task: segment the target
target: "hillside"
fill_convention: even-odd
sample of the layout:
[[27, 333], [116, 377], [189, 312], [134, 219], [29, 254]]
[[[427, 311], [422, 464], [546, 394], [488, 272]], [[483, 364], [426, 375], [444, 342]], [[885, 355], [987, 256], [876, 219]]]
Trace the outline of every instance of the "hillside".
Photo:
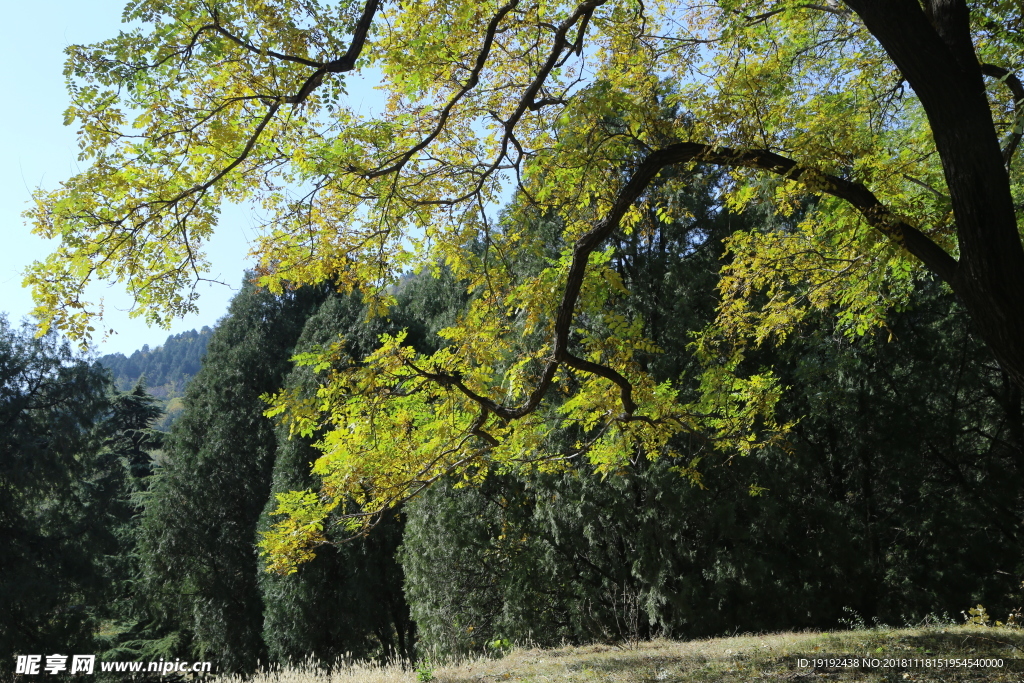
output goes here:
[[162, 345], [150, 348], [147, 344], [127, 357], [121, 353], [108, 354], [100, 357], [97, 361], [112, 372], [116, 387], [122, 391], [129, 390], [144, 374], [149, 393], [156, 397], [164, 411], [164, 416], [155, 427], [166, 432], [173, 420], [182, 410], [181, 398], [186, 384], [200, 369], [202, 359], [213, 330], [205, 325], [200, 331], [192, 330], [169, 336]]
[[[1024, 670], [1021, 650], [1024, 646], [1024, 634], [1019, 629], [947, 626], [939, 627], [896, 629], [881, 628], [829, 633], [814, 632], [755, 635], [688, 641], [657, 640], [621, 646], [597, 645], [548, 649], [516, 648], [504, 657], [471, 661], [457, 665], [404, 669], [394, 666], [349, 666], [330, 675], [294, 670], [254, 677], [253, 683], [391, 683], [425, 681], [452, 683], [561, 681], [565, 683], [646, 683], [654, 681], [673, 683], [818, 680], [871, 682], [896, 681], [972, 681], [999, 682], [1020, 681]], [[814, 659], [841, 658], [843, 666], [814, 666]], [[220, 678], [222, 682], [241, 680], [236, 678]]]

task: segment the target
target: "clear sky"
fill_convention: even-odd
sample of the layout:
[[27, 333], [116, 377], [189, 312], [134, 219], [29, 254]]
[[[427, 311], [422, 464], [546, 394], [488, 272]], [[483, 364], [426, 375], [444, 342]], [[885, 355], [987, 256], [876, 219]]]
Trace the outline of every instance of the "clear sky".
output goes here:
[[[10, 4], [0, 25], [0, 63], [4, 64], [0, 79], [6, 103], [0, 109], [0, 131], [4, 152], [0, 170], [0, 307], [13, 323], [28, 315], [33, 306], [29, 292], [21, 287], [22, 272], [30, 262], [45, 256], [52, 246], [30, 232], [21, 216], [35, 187], [51, 188], [78, 169], [74, 128], [61, 124], [68, 101], [62, 71], [66, 45], [94, 42], [117, 34], [124, 0], [40, 0]], [[219, 231], [206, 250], [214, 268], [210, 274], [228, 285], [203, 285], [199, 314], [176, 322], [171, 331], [149, 327], [140, 319], [130, 319], [126, 313], [131, 301], [121, 290], [102, 284], [90, 288], [87, 299], [94, 302], [103, 296], [106, 310], [105, 327], [115, 329], [118, 333], [97, 347], [100, 353], [120, 352], [129, 353], [145, 344], [158, 345], [169, 334], [216, 323], [240, 282], [245, 268], [254, 222], [244, 210], [234, 209], [226, 212]]]
[[[31, 233], [21, 216], [35, 187], [52, 188], [78, 170], [75, 128], [63, 126], [63, 113], [68, 103], [62, 71], [65, 47], [72, 44], [89, 43], [115, 36], [122, 27], [120, 19], [125, 0], [39, 0], [10, 4], [0, 25], [0, 88], [6, 103], [0, 107], [0, 134], [4, 151], [0, 168], [0, 311], [6, 312], [12, 324], [27, 316], [33, 307], [30, 293], [21, 287], [22, 273], [31, 262], [47, 255], [53, 246]], [[219, 229], [206, 250], [212, 269], [209, 276], [227, 284], [200, 285], [199, 313], [176, 322], [170, 331], [149, 327], [140, 318], [129, 319], [130, 298], [120, 289], [101, 283], [88, 289], [86, 300], [105, 299], [105, 329], [114, 328], [118, 333], [96, 347], [99, 353], [131, 352], [144, 344], [159, 345], [170, 334], [217, 323], [240, 284], [245, 269], [253, 262], [248, 257], [256, 222], [247, 210], [232, 206], [222, 213]], [[350, 78], [349, 96], [359, 98], [356, 107], [367, 106], [379, 98], [374, 91]]]

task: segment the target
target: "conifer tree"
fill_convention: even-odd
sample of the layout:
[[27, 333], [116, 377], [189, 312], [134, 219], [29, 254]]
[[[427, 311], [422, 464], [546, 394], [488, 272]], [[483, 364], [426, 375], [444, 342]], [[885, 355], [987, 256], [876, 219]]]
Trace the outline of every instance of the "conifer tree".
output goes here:
[[139, 523], [143, 499], [154, 465], [154, 456], [160, 456], [164, 435], [153, 427], [162, 413], [154, 397], [147, 392], [144, 378], [140, 378], [129, 391], [119, 391], [111, 383], [107, 413], [95, 427], [99, 447], [90, 460], [91, 514], [102, 529], [103, 543], [96, 548], [106, 582], [103, 598], [96, 610], [104, 622], [103, 637], [98, 639], [97, 649], [105, 660], [144, 660], [147, 631], [150, 623], [145, 607], [147, 600], [141, 581], [141, 567], [138, 549]]
[[[308, 565], [287, 577], [261, 572], [260, 583], [265, 609], [264, 637], [271, 660], [283, 664], [295, 664], [312, 658], [327, 666], [343, 657], [412, 660], [414, 633], [402, 591], [402, 574], [394, 556], [401, 539], [403, 525], [397, 515], [363, 538], [325, 549]], [[344, 338], [353, 360], [365, 352], [384, 322], [366, 324], [364, 306], [356, 298], [332, 296], [307, 321], [296, 348], [300, 352]], [[273, 473], [272, 494], [315, 487], [316, 481], [310, 469], [319, 452], [311, 444], [315, 438], [289, 434], [288, 428], [279, 425], [277, 453]], [[284, 387], [289, 390], [301, 389], [311, 396], [316, 390], [316, 376], [307, 368], [297, 367], [288, 375]], [[271, 494], [260, 527], [268, 529], [276, 501]]]
[[[89, 506], [94, 498], [90, 454], [95, 452], [94, 428], [107, 410], [107, 380], [105, 371], [74, 356], [66, 343], [59, 342], [53, 334], [36, 339], [30, 329], [13, 327], [0, 313], [0, 549], [0, 652], [11, 654], [63, 652], [73, 648], [85, 653], [93, 646], [93, 632], [97, 624], [95, 608], [104, 595], [104, 578], [98, 558], [103, 550], [103, 534]], [[0, 678], [13, 667], [13, 656], [0, 658]]]
[[262, 638], [264, 613], [256, 576], [260, 572], [254, 547], [257, 522], [268, 497], [277, 442], [273, 423], [265, 416], [261, 395], [278, 389], [290, 368], [290, 358], [306, 318], [324, 298], [324, 289], [306, 288], [278, 296], [256, 288], [247, 279], [211, 339], [200, 371], [187, 388], [184, 413], [174, 424], [165, 449], [165, 458], [151, 480], [142, 520], [141, 543], [146, 583], [161, 638], [158, 642], [166, 654], [191, 655], [213, 661], [223, 671], [253, 671], [259, 661], [267, 662], [267, 650]]
[[[312, 654], [328, 665], [342, 655], [413, 661], [415, 654], [415, 630], [403, 592], [403, 575], [395, 556], [404, 532], [404, 513], [389, 515], [368, 536], [322, 549], [312, 563], [287, 576], [264, 574], [261, 579], [266, 609], [264, 636], [273, 660], [283, 663], [305, 659]], [[367, 320], [366, 309], [357, 297], [331, 296], [306, 324], [296, 349], [306, 352], [343, 339], [347, 363], [356, 363], [375, 348], [380, 334], [404, 331], [410, 343], [429, 353], [444, 343], [436, 333], [453, 322], [466, 303], [466, 293], [449, 272], [442, 270], [408, 275], [395, 290], [396, 302], [386, 317]], [[279, 427], [278, 452], [274, 470], [273, 493], [316, 488], [317, 480], [309, 471], [319, 452], [310, 444], [323, 434], [304, 437], [291, 433], [284, 425]], [[284, 388], [311, 397], [318, 385], [318, 376], [308, 367], [298, 366], [289, 375]], [[269, 528], [277, 499], [270, 498], [262, 527]]]
[[[1016, 485], [1024, 471], [1024, 425], [1020, 392], [966, 329], [963, 309], [934, 282], [924, 282], [907, 310], [892, 313], [886, 333], [853, 341], [824, 316], [813, 317], [780, 349], [751, 352], [748, 363], [772, 362], [790, 388], [779, 409], [782, 416], [799, 420], [785, 448], [708, 465], [698, 488], [671, 471], [688, 462], [638, 458], [631, 467], [601, 480], [585, 465], [574, 465], [559, 474], [491, 478], [476, 490], [443, 484], [407, 506], [409, 521], [402, 555], [411, 606], [426, 649], [459, 653], [506, 639], [548, 644], [667, 635], [693, 637], [796, 628], [834, 628], [854, 619], [903, 625], [936, 614], [952, 615], [980, 601], [1002, 616], [1018, 605], [1024, 569], [1019, 523], [1024, 505]], [[670, 260], [653, 287], [630, 276], [628, 284], [652, 300], [672, 302], [670, 282], [689, 283], [695, 271]], [[677, 311], [654, 339], [686, 338], [680, 331], [709, 313]], [[662, 370], [676, 371], [687, 357], [667, 344], [657, 362]], [[690, 452], [701, 455], [699, 440]]]

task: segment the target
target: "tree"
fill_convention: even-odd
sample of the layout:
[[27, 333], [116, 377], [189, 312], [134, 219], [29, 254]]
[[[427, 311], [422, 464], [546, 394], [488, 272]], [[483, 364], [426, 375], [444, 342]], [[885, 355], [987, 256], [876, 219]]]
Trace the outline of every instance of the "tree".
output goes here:
[[103, 620], [103, 637], [97, 640], [105, 645], [105, 659], [132, 658], [131, 643], [135, 638], [144, 599], [140, 587], [140, 560], [138, 550], [138, 523], [141, 510], [140, 497], [147, 490], [149, 478], [153, 470], [153, 457], [162, 446], [163, 434], [152, 427], [161, 414], [154, 397], [147, 392], [144, 381], [139, 380], [129, 391], [118, 391], [112, 381], [107, 399], [107, 412], [94, 428], [97, 438], [96, 447], [86, 460], [88, 471], [88, 516], [99, 529], [98, 539], [92, 543], [105, 584], [105, 593], [99, 598], [94, 598], [94, 609]]
[[[835, 628], [852, 608], [863, 619], [903, 624], [984, 601], [1003, 615], [1015, 607], [1021, 563], [1016, 518], [1023, 502], [1016, 481], [1024, 445], [1019, 438], [1021, 395], [967, 334], [963, 310], [933, 281], [915, 291], [908, 309], [888, 316], [889, 329], [849, 340], [827, 312], [814, 313], [784, 345], [752, 351], [747, 362], [773, 365], [788, 388], [776, 412], [801, 419], [787, 435], [787, 446], [701, 467], [703, 491], [672, 471], [705, 451], [699, 439], [677, 446], [682, 458], [643, 459], [598, 481], [579, 461], [559, 473], [491, 476], [477, 488], [460, 487], [456, 479], [445, 479], [405, 506], [408, 518], [402, 556], [409, 600], [424, 651], [466, 652], [503, 639], [547, 645], [668, 635], [687, 638], [790, 628]], [[628, 235], [617, 239], [615, 267], [629, 293], [614, 304], [620, 314], [643, 309], [652, 341], [664, 349], [648, 366], [657, 381], [678, 376], [694, 360], [684, 347], [672, 346], [712, 320], [715, 307], [701, 293], [710, 291], [725, 238], [740, 225], [739, 218], [716, 210], [713, 178], [704, 190], [671, 195], [659, 186], [663, 203], [685, 202], [695, 221], [660, 223], [650, 240]], [[749, 225], [762, 227], [771, 217], [746, 216]], [[562, 433], [562, 453], [572, 452]]]
[[[281, 664], [308, 664], [312, 658], [328, 668], [342, 658], [414, 661], [414, 626], [409, 616], [403, 593], [402, 571], [394, 557], [405, 528], [397, 514], [372, 535], [321, 552], [298, 572], [285, 577], [261, 572], [259, 583], [264, 606], [263, 638], [271, 661]], [[306, 321], [295, 348], [305, 352], [319, 344], [330, 343], [341, 333], [349, 340], [348, 350], [357, 356], [369, 351], [381, 331], [382, 320], [366, 322], [364, 307], [357, 297], [331, 296]], [[313, 438], [290, 438], [287, 427], [279, 426], [271, 490], [259, 527], [265, 532], [273, 526], [276, 494], [316, 487], [310, 468], [321, 452], [312, 446]], [[316, 377], [311, 368], [296, 368], [285, 378], [285, 386], [315, 393]]]
[[[391, 336], [361, 365], [331, 372], [314, 405], [286, 392], [275, 409], [308, 435], [324, 424], [323, 497], [295, 493], [280, 509], [289, 513], [267, 548], [284, 559], [321, 540], [324, 517], [342, 513], [358, 527], [370, 512], [407, 498], [451, 470], [473, 478], [489, 468], [529, 468], [553, 455], [544, 451], [552, 432], [571, 423], [581, 430], [578, 451], [607, 473], [641, 450], [651, 457], [673, 454], [672, 442], [682, 433], [703, 433], [719, 448], [748, 453], [785, 428], [770, 417], [780, 391], [771, 374], [741, 363], [757, 344], [781, 340], [812, 310], [832, 310], [853, 335], [883, 324], [886, 311], [905, 304], [915, 283], [927, 273], [945, 282], [963, 302], [979, 335], [1017, 385], [1024, 384], [1024, 254], [1017, 222], [1019, 116], [1020, 18], [1006, 0], [881, 0], [670, 3], [605, 0], [482, 3], [472, 0], [342, 3], [329, 8], [303, 0], [202, 2], [145, 0], [129, 4], [125, 17], [145, 25], [92, 47], [70, 47], [67, 71], [73, 102], [66, 119], [81, 125], [82, 156], [93, 165], [52, 192], [41, 192], [29, 214], [41, 236], [61, 238], [57, 252], [28, 272], [43, 321], [81, 335], [91, 330], [80, 284], [93, 277], [122, 281], [136, 297], [137, 313], [159, 322], [195, 307], [194, 283], [205, 272], [200, 250], [224, 201], [261, 200], [270, 216], [259, 246], [261, 284], [273, 290], [327, 280], [343, 291], [359, 290], [375, 312], [388, 308], [392, 286], [411, 266], [446, 267], [475, 295], [468, 311], [443, 333], [448, 346], [429, 354]], [[698, 397], [677, 382], [654, 383], [641, 357], [650, 344], [640, 313], [620, 320], [609, 307], [619, 293], [611, 240], [617, 233], [649, 234], [653, 221], [681, 217], [680, 207], [659, 204], [649, 188], [657, 177], [697, 161], [732, 169], [723, 190], [734, 210], [767, 201], [784, 214], [810, 193], [816, 207], [793, 225], [735, 234], [721, 285], [718, 321], [695, 345], [704, 364]], [[389, 98], [382, 114], [365, 116], [343, 105], [347, 73], [373, 68]], [[552, 218], [560, 250], [528, 281], [513, 272], [516, 256], [544, 250], [524, 225], [538, 217]], [[498, 223], [490, 213], [510, 185], [521, 200]], [[605, 317], [612, 336], [577, 335], [581, 322]], [[304, 361], [328, 369], [342, 352], [327, 350]], [[574, 397], [555, 412], [548, 396], [560, 391]]]
[[[0, 545], [0, 650], [9, 654], [73, 651], [91, 652], [107, 586], [103, 554], [110, 551], [104, 505], [96, 489], [103, 488], [102, 473], [95, 466], [95, 429], [109, 407], [107, 400], [108, 379], [102, 369], [74, 356], [69, 346], [52, 335], [34, 339], [30, 327], [15, 328], [0, 314]], [[0, 664], [2, 674], [13, 675], [13, 657], [6, 657]]]
[[[623, 641], [655, 635], [689, 638], [800, 628], [831, 629], [857, 618], [870, 623], [906, 624], [960, 612], [964, 605], [982, 603], [1001, 616], [1015, 610], [1021, 599], [1020, 527], [1012, 523], [1024, 507], [1018, 480], [1024, 464], [1020, 392], [965, 332], [964, 311], [933, 283], [914, 294], [912, 309], [890, 316], [892, 341], [882, 332], [852, 340], [837, 332], [827, 315], [816, 315], [803, 334], [778, 349], [764, 350], [791, 388], [780, 402], [779, 411], [803, 417], [789, 435], [789, 450], [771, 448], [704, 469], [704, 491], [675, 474], [672, 460], [644, 461], [599, 481], [582, 462], [558, 474], [492, 476], [475, 489], [445, 479], [405, 506], [408, 520], [401, 554], [411, 611], [416, 619], [422, 652], [464, 653], [501, 640], [555, 647], [561, 642]], [[694, 255], [663, 264], [678, 283], [700, 278], [699, 268], [686, 267]], [[689, 314], [677, 298], [655, 297], [676, 314], [664, 318], [693, 325], [706, 311]], [[664, 353], [662, 361], [688, 362], [683, 349]], [[758, 483], [758, 496], [749, 496], [750, 482]], [[651, 291], [627, 280], [633, 290]]]
[[162, 346], [149, 350], [148, 345], [142, 350], [137, 350], [128, 357], [118, 353], [101, 356], [97, 362], [111, 370], [115, 384], [119, 389], [127, 390], [143, 377], [146, 381], [147, 391], [158, 399], [163, 414], [155, 426], [157, 430], [166, 432], [182, 410], [182, 398], [185, 384], [199, 371], [201, 360], [212, 332], [210, 328], [204, 326], [201, 331], [192, 330], [176, 335], [169, 336]]
[[259, 661], [268, 661], [263, 635], [264, 607], [258, 583], [259, 563], [254, 548], [258, 521], [269, 494], [277, 445], [274, 424], [263, 416], [262, 394], [277, 390], [290, 368], [289, 360], [306, 319], [327, 296], [323, 288], [307, 288], [278, 297], [247, 282], [232, 301], [229, 311], [212, 335], [200, 371], [186, 389], [185, 409], [166, 440], [164, 457], [151, 478], [140, 523], [139, 541], [145, 598], [152, 623], [146, 625], [152, 643], [142, 647], [166, 649], [160, 656], [188, 656], [213, 659], [226, 671], [254, 671]]

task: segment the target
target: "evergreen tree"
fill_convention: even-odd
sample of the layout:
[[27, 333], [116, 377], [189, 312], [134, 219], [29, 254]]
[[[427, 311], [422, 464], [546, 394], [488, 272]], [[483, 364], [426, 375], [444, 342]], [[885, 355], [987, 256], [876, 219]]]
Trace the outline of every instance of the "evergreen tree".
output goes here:
[[[425, 649], [441, 653], [459, 653], [509, 639], [544, 644], [649, 635], [660, 628], [641, 615], [641, 602], [653, 599], [643, 582], [632, 575], [637, 552], [653, 552], [673, 539], [649, 523], [655, 513], [636, 502], [648, 500], [646, 492], [631, 490], [632, 480], [624, 475], [591, 485], [588, 468], [574, 466], [560, 477], [547, 476], [529, 480], [492, 474], [479, 490], [456, 488], [449, 481], [428, 491], [409, 506], [409, 520], [401, 557], [407, 580], [407, 594]], [[739, 219], [720, 210], [712, 198], [722, 176], [707, 172], [686, 178], [686, 189], [676, 189], [664, 200], [685, 210], [688, 220], [666, 224], [652, 216], [642, 229], [616, 235], [617, 246], [613, 264], [632, 294], [618, 301], [618, 310], [626, 320], [638, 315], [641, 305], [647, 335], [667, 349], [663, 354], [648, 354], [645, 363], [661, 378], [678, 376], [693, 368], [692, 355], [681, 353], [686, 339], [712, 317], [714, 301], [707, 295], [714, 288], [723, 239]], [[523, 279], [530, 277], [559, 252], [558, 226], [539, 215], [534, 224], [543, 251], [519, 260], [516, 266]], [[667, 476], [680, 494], [691, 486], [676, 472], [660, 472], [680, 463], [661, 463], [643, 477]], [[599, 321], [590, 320], [589, 331], [596, 335], [606, 334]], [[578, 437], [569, 430], [563, 436], [567, 451]], [[666, 173], [662, 186], [681, 180]]]
[[[95, 607], [104, 595], [105, 581], [97, 555], [103, 542], [102, 530], [91, 515], [90, 454], [96, 450], [93, 427], [107, 411], [105, 371], [74, 356], [66, 343], [59, 342], [53, 334], [36, 339], [31, 329], [14, 327], [0, 314], [0, 549], [0, 653], [90, 652], [97, 620]], [[13, 656], [0, 659], [0, 677], [13, 667]]]
[[[425, 648], [441, 652], [462, 652], [507, 639], [549, 644], [668, 635], [691, 637], [792, 628], [834, 628], [853, 611], [862, 619], [901, 623], [935, 613], [953, 614], [980, 601], [1004, 614], [1019, 603], [1024, 567], [1020, 539], [1024, 503], [1014, 484], [1024, 472], [1021, 394], [971, 336], [962, 309], [935, 283], [925, 283], [909, 310], [894, 313], [884, 333], [856, 340], [824, 316], [811, 319], [779, 350], [751, 349], [746, 364], [774, 364], [788, 388], [779, 412], [796, 423], [787, 449], [768, 449], [749, 457], [722, 459], [696, 434], [678, 448], [685, 458], [649, 462], [640, 453], [631, 468], [598, 481], [588, 467], [573, 463], [560, 474], [491, 477], [478, 491], [442, 484], [411, 503], [402, 557], [410, 602]], [[648, 359], [656, 377], [679, 376], [691, 361], [682, 349], [689, 334], [711, 319], [717, 259], [730, 217], [698, 201], [695, 226], [662, 226], [642, 242], [639, 229], [621, 237], [615, 261], [631, 294], [619, 303], [624, 316], [642, 303], [651, 337], [666, 351]], [[680, 477], [674, 469], [690, 467], [690, 458], [701, 457], [702, 489]]]
[[[327, 664], [344, 655], [410, 661], [414, 658], [415, 633], [403, 592], [403, 575], [395, 556], [403, 534], [404, 516], [396, 511], [365, 537], [323, 548], [313, 561], [291, 576], [262, 575], [266, 618], [264, 634], [272, 660], [282, 663], [300, 661], [313, 654]], [[437, 349], [442, 343], [436, 332], [452, 323], [465, 302], [465, 292], [450, 275], [442, 270], [434, 276], [427, 273], [409, 275], [395, 291], [397, 302], [386, 318], [368, 322], [364, 306], [357, 298], [332, 296], [323, 303], [317, 314], [309, 319], [296, 348], [306, 350], [344, 338], [350, 362], [355, 362], [375, 348], [380, 333], [406, 330], [412, 343], [425, 350]], [[279, 442], [272, 489], [274, 493], [316, 487], [310, 468], [320, 452], [310, 445], [319, 437], [303, 438], [291, 434], [283, 427], [279, 429]], [[286, 388], [302, 388], [309, 396], [315, 391], [317, 378], [308, 367], [296, 367], [286, 380]], [[270, 527], [269, 513], [277, 506], [272, 496], [265, 511], [264, 528]]]
[[102, 521], [104, 543], [101, 548], [103, 571], [107, 584], [100, 612], [104, 620], [103, 637], [98, 644], [103, 658], [115, 660], [143, 659], [146, 631], [149, 621], [144, 609], [146, 594], [140, 582], [141, 565], [138, 550], [138, 527], [142, 495], [147, 489], [153, 469], [153, 456], [160, 453], [164, 435], [152, 427], [162, 413], [155, 398], [147, 392], [144, 381], [140, 379], [129, 391], [119, 391], [111, 387], [108, 411], [96, 428], [99, 439], [99, 448], [91, 460], [92, 516]]
[[[345, 656], [363, 658], [412, 659], [412, 625], [402, 593], [402, 575], [394, 556], [400, 542], [402, 525], [396, 518], [374, 530], [369, 536], [324, 549], [315, 560], [289, 576], [261, 573], [260, 581], [266, 612], [263, 634], [272, 660], [281, 664], [302, 662], [312, 657], [327, 665]], [[328, 298], [306, 323], [296, 348], [301, 351], [345, 337], [349, 352], [357, 358], [372, 339], [373, 327], [365, 324], [365, 309], [357, 298], [335, 296]], [[279, 426], [277, 454], [273, 474], [272, 493], [306, 489], [315, 485], [310, 469], [319, 452], [311, 444], [315, 439], [290, 436], [287, 429]], [[293, 369], [285, 383], [286, 389], [302, 388], [310, 395], [316, 389], [315, 376], [305, 366]], [[261, 526], [267, 529], [276, 501], [271, 494]]]
[[310, 464], [316, 455], [310, 439], [290, 438], [263, 415], [266, 405], [259, 397], [284, 385], [314, 388], [312, 375], [304, 369], [292, 371], [290, 359], [295, 350], [330, 342], [343, 335], [353, 360], [369, 352], [382, 332], [409, 329], [411, 338], [437, 345], [436, 333], [464, 300], [452, 278], [419, 276], [407, 280], [396, 291], [399, 301], [390, 318], [368, 326], [363, 305], [355, 298], [331, 295], [327, 289], [303, 289], [277, 297], [246, 284], [211, 338], [201, 371], [187, 387], [181, 419], [175, 423], [147, 492], [140, 539], [149, 619], [137, 623], [130, 645], [150, 657], [193, 655], [214, 660], [223, 670], [252, 671], [258, 661], [295, 662], [314, 656], [328, 663], [343, 655], [409, 660], [413, 656], [413, 628], [402, 593], [402, 573], [394, 557], [403, 531], [401, 519], [391, 519], [366, 538], [325, 550], [318, 562], [293, 577], [273, 577], [262, 572], [255, 555], [256, 530], [273, 508], [271, 493], [311, 485]]
[[152, 477], [142, 519], [141, 545], [147, 590], [153, 600], [149, 608], [159, 625], [153, 646], [162, 648], [165, 654], [213, 660], [222, 671], [253, 671], [258, 661], [268, 661], [263, 637], [263, 604], [257, 583], [259, 569], [254, 546], [257, 524], [268, 497], [277, 442], [273, 423], [263, 415], [262, 394], [277, 390], [290, 369], [290, 358], [306, 318], [325, 297], [325, 290], [308, 288], [276, 296], [257, 289], [247, 279], [211, 338], [201, 370], [187, 387], [182, 417], [175, 422], [165, 448], [165, 458]]
[[159, 431], [169, 432], [170, 425], [181, 413], [184, 387], [199, 370], [212, 330], [204, 326], [200, 331], [192, 330], [168, 337], [163, 345], [151, 350], [147, 344], [128, 357], [120, 353], [108, 354], [100, 357], [97, 362], [110, 369], [116, 388], [127, 392], [142, 379], [148, 386], [148, 392], [157, 398], [163, 413], [155, 424]]
[[152, 474], [153, 462], [151, 454], [162, 447], [164, 435], [152, 427], [162, 414], [154, 396], [147, 391], [145, 379], [141, 377], [129, 391], [114, 391], [110, 407], [111, 415], [106, 419], [103, 448], [109, 459], [116, 459], [128, 476], [130, 482], [129, 491], [145, 491], [147, 477]]

